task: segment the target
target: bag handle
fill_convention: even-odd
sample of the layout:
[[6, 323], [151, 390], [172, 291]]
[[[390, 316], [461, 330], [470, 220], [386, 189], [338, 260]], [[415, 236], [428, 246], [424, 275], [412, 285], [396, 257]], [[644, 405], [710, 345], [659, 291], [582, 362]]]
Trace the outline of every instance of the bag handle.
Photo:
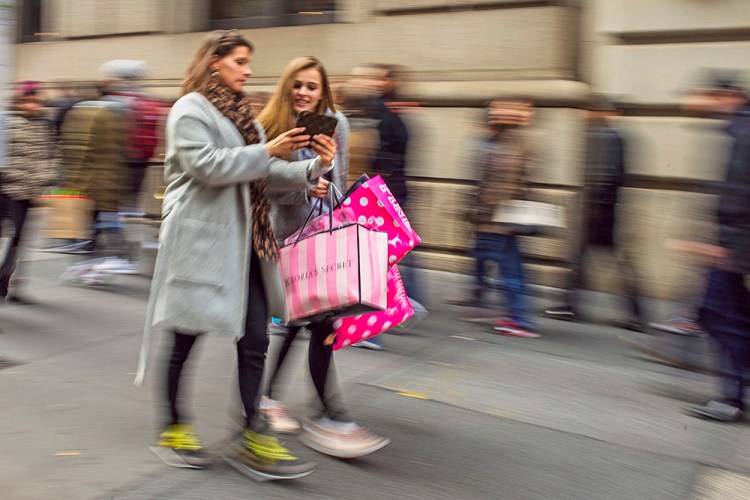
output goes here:
[[[341, 195], [343, 196], [340, 191], [332, 181], [329, 185], [329, 189], [327, 197], [329, 198], [329, 232], [333, 232], [333, 207], [339, 207], [342, 201]], [[309, 213], [293, 244], [296, 245], [300, 239], [304, 231], [304, 230], [312, 219], [317, 207], [320, 216], [323, 212], [323, 199], [318, 198], [315, 201], [312, 208]], [[336, 202], [334, 206], [334, 201]]]
[[339, 208], [340, 204], [348, 198], [350, 198], [354, 191], [356, 191], [363, 184], [370, 179], [369, 175], [365, 173], [360, 175], [341, 197], [337, 205], [334, 209]]

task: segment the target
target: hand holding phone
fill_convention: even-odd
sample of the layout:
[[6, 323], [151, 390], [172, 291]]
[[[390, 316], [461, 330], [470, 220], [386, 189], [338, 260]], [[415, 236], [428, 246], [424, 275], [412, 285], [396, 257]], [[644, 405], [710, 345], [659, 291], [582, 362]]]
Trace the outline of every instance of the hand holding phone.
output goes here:
[[296, 120], [295, 127], [304, 127], [306, 135], [312, 136], [321, 134], [332, 138], [337, 124], [337, 118], [303, 110], [299, 114]]

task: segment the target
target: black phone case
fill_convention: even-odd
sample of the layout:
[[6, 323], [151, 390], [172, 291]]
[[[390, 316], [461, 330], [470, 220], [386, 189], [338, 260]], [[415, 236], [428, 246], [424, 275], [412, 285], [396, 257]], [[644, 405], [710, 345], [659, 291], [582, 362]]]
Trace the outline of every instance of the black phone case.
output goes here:
[[323, 134], [332, 137], [337, 125], [337, 118], [307, 111], [301, 111], [298, 116], [295, 125], [297, 127], [303, 127], [306, 129], [305, 133], [312, 136], [314, 135]]

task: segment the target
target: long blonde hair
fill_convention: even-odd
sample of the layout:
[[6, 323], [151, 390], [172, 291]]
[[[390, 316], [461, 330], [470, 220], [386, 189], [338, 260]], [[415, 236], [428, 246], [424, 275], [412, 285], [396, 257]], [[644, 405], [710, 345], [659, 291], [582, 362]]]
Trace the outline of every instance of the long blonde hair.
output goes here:
[[228, 55], [237, 47], [241, 46], [246, 47], [252, 52], [254, 51], [253, 45], [235, 30], [217, 30], [208, 34], [194, 55], [186, 70], [185, 77], [182, 84], [182, 89], [183, 95], [192, 92], [204, 92], [211, 78], [211, 74], [210, 65], [214, 56], [222, 58]]
[[325, 68], [320, 60], [313, 56], [305, 56], [293, 59], [284, 70], [280, 81], [268, 103], [257, 118], [264, 128], [268, 138], [270, 140], [287, 131], [294, 128], [295, 116], [291, 94], [296, 74], [300, 71], [312, 68], [317, 69], [321, 74], [322, 94], [321, 99], [314, 112], [324, 114], [328, 109], [335, 113], [336, 109], [328, 77]]

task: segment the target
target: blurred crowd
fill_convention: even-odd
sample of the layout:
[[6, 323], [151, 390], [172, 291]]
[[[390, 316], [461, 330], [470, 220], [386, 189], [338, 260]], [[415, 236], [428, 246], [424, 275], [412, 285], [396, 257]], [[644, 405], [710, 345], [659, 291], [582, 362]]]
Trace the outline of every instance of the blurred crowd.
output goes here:
[[[533, 199], [534, 149], [544, 147], [544, 138], [535, 141], [527, 130], [534, 119], [534, 102], [526, 96], [502, 97], [486, 104], [486, 117], [474, 153], [475, 194], [466, 216], [473, 229], [474, 286], [468, 296], [456, 301], [468, 319], [480, 318], [497, 334], [522, 338], [541, 338], [522, 247], [522, 238], [564, 228], [575, 247], [562, 303], [542, 311], [546, 318], [584, 322], [583, 289], [593, 253], [610, 255], [620, 275], [627, 318], [620, 326], [640, 333], [659, 331], [694, 337], [710, 336], [720, 349], [713, 370], [721, 376], [720, 397], [690, 411], [693, 415], [724, 422], [739, 421], [745, 409], [744, 390], [750, 365], [750, 298], [745, 279], [750, 272], [750, 106], [737, 74], [712, 70], [684, 99], [683, 114], [723, 120], [730, 147], [724, 181], [718, 185], [718, 242], [714, 245], [672, 242], [673, 249], [707, 270], [704, 296], [688, 318], [649, 318], [633, 255], [618, 240], [621, 194], [628, 181], [628, 141], [618, 123], [624, 109], [607, 96], [595, 95], [584, 106], [586, 119], [581, 218], [568, 214], [563, 226], [549, 219], [562, 208]], [[79, 221], [49, 232], [43, 251], [91, 255], [70, 271], [83, 284], [100, 284], [108, 273], [134, 272], [141, 253], [118, 240], [128, 219], [148, 217], [142, 210], [146, 172], [167, 147], [165, 208], [189, 198], [191, 184], [181, 184], [174, 166], [181, 162], [214, 162], [217, 155], [193, 160], [200, 140], [189, 131], [165, 138], [165, 128], [179, 123], [171, 104], [144, 93], [141, 83], [148, 75], [143, 61], [117, 60], [105, 64], [97, 87], [83, 90], [70, 83], [52, 85], [30, 79], [15, 84], [10, 109], [3, 118], [9, 143], [0, 181], [0, 230], [8, 242], [0, 264], [0, 297], [9, 303], [34, 304], [24, 289], [18, 268], [18, 251], [29, 209], [35, 204], [83, 213]], [[254, 213], [263, 214], [268, 197], [268, 220], [252, 220], [253, 235], [269, 222], [280, 241], [300, 227], [315, 198], [325, 197], [331, 183], [344, 192], [363, 174], [381, 175], [407, 215], [415, 203], [409, 191], [409, 149], [413, 135], [406, 114], [419, 111], [420, 104], [405, 101], [402, 89], [406, 68], [389, 64], [364, 64], [353, 69], [345, 81], [330, 83], [323, 64], [313, 57], [292, 61], [274, 93], [252, 93], [234, 103], [205, 81], [210, 102], [234, 123], [248, 145], [265, 144], [268, 157], [319, 168], [318, 176], [304, 180], [311, 185], [285, 194], [266, 193], [251, 174], [237, 181], [251, 185]], [[257, 352], [265, 353], [268, 344], [237, 341], [240, 381], [247, 419], [238, 457], [230, 459], [268, 475], [295, 477], [312, 471], [252, 424], [254, 398], [262, 392], [259, 411], [266, 424], [279, 432], [298, 432], [300, 427], [271, 389], [287, 351], [301, 327], [261, 321], [263, 331], [284, 335], [286, 340], [275, 361], [268, 390], [243, 385], [243, 379], [259, 381]], [[340, 402], [327, 374], [333, 371], [330, 323], [310, 322], [310, 370], [323, 410], [316, 419], [306, 419], [302, 429], [311, 448], [340, 456], [360, 456], [384, 447], [388, 440], [356, 425]], [[186, 427], [176, 406], [180, 374], [197, 334], [175, 330], [173, 351], [167, 368], [170, 417], [156, 447], [173, 451], [178, 458], [160, 455], [169, 465], [200, 467], [204, 462], [193, 428]], [[333, 137], [318, 141], [293, 132], [295, 115], [304, 109], [337, 118], [339, 127]], [[230, 83], [232, 73], [245, 84], [247, 61], [222, 63], [233, 53], [216, 50], [201, 71]], [[406, 292], [417, 309], [424, 300], [417, 272], [419, 258], [410, 253], [400, 266]], [[253, 240], [247, 262], [255, 262], [273, 249], [273, 242]], [[259, 120], [266, 136], [258, 136], [253, 127], [236, 121], [238, 109]], [[253, 47], [226, 34], [220, 42], [247, 53]], [[384, 349], [382, 337], [371, 337], [356, 345], [374, 350]], [[293, 465], [282, 470], [269, 464], [268, 456], [275, 453], [279, 461]]]

